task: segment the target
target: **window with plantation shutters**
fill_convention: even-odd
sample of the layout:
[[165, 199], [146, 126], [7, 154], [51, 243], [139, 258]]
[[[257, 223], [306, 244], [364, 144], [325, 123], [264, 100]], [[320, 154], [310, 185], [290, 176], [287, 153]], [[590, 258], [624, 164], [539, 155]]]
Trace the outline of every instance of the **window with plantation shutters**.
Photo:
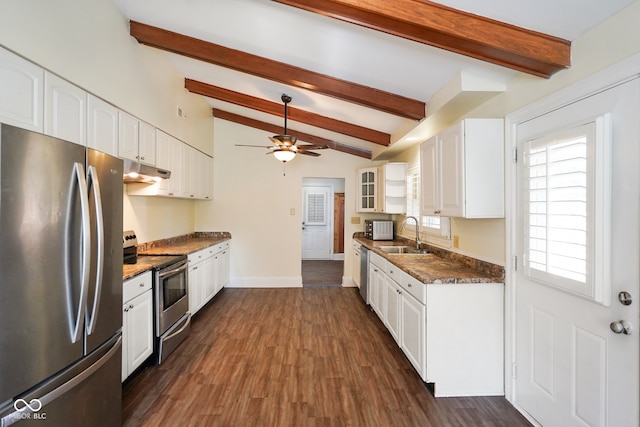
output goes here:
[[605, 141], [606, 116], [596, 121], [570, 129], [559, 131], [525, 143], [524, 164], [524, 187], [525, 274], [534, 280], [602, 302], [608, 264], [606, 250], [608, 213], [603, 211], [604, 201], [608, 196], [609, 171], [607, 166], [609, 157]]
[[310, 225], [326, 225], [326, 193], [308, 193], [307, 195], [305, 215], [305, 224]]

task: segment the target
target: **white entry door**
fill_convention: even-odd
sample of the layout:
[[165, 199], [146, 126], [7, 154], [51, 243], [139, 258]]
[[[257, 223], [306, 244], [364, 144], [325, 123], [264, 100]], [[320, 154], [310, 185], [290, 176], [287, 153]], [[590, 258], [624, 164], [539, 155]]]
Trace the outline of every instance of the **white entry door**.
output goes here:
[[303, 186], [302, 251], [302, 259], [331, 259], [333, 251], [332, 249], [333, 237], [332, 197], [332, 188], [329, 186]]
[[518, 257], [516, 280], [516, 369], [515, 402], [542, 426], [638, 426], [639, 422], [640, 250], [640, 82], [635, 79], [520, 124], [516, 128], [518, 147], [518, 185], [516, 233]]

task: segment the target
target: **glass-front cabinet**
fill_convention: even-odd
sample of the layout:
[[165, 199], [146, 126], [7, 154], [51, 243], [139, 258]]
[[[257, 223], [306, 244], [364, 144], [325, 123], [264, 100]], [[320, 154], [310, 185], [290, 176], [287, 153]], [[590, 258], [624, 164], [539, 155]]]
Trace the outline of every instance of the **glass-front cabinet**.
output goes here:
[[372, 168], [358, 169], [358, 194], [356, 210], [358, 212], [377, 212], [377, 199], [378, 195], [377, 180], [377, 168]]

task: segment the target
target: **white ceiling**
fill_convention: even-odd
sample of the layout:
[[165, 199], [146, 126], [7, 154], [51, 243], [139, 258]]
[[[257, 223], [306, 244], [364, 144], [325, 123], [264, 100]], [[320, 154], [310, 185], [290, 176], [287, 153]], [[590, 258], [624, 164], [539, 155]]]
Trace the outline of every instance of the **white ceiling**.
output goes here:
[[[426, 102], [458, 74], [462, 72], [503, 83], [518, 75], [516, 71], [288, 6], [265, 0], [113, 0], [125, 15], [129, 19], [356, 83]], [[294, 98], [290, 106], [392, 134], [417, 126], [416, 122], [332, 98], [173, 54], [165, 53], [174, 65], [188, 78], [279, 103], [282, 92]], [[437, 3], [569, 40], [574, 40], [634, 0], [618, 0], [445, 0]], [[266, 122], [282, 125], [281, 118], [209, 98], [212, 107]], [[374, 144], [297, 123], [291, 123], [290, 128], [372, 150]]]

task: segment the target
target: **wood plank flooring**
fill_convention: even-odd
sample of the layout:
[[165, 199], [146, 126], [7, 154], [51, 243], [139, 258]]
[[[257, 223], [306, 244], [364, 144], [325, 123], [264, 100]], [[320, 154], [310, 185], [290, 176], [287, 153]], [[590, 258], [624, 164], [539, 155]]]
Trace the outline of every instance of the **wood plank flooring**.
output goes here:
[[293, 289], [224, 289], [194, 318], [190, 336], [163, 365], [146, 367], [123, 386], [123, 426], [342, 426], [526, 426], [530, 425], [503, 397], [434, 399], [375, 314], [362, 304], [356, 288], [328, 287], [305, 287]]
[[342, 283], [343, 268], [344, 262], [341, 260], [302, 260], [302, 269], [301, 267], [302, 281], [303, 285], [341, 285]]

